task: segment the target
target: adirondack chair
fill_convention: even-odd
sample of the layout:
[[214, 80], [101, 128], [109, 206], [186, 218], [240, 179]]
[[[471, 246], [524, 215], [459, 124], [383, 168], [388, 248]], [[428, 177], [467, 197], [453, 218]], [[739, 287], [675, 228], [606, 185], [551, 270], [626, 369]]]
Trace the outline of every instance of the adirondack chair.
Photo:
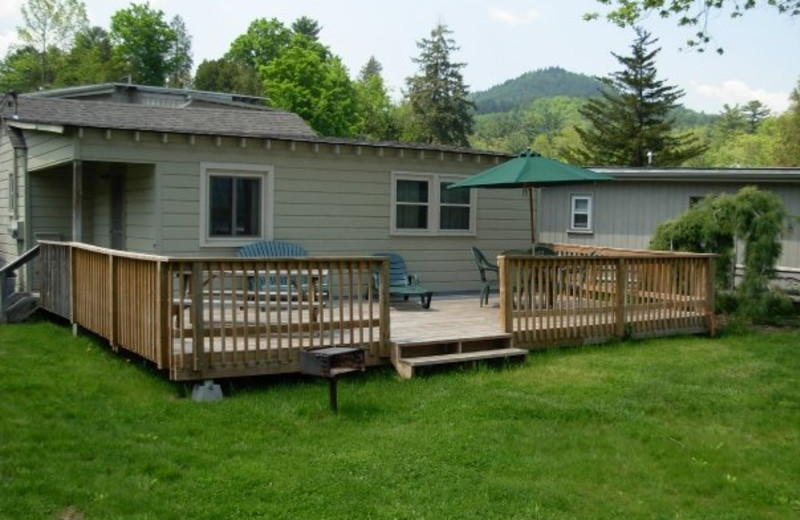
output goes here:
[[[304, 257], [308, 256], [307, 251], [299, 245], [291, 242], [279, 241], [263, 241], [246, 245], [238, 250], [236, 256], [240, 258], [263, 258]], [[307, 295], [309, 289], [308, 276], [302, 275], [296, 277], [285, 274], [276, 274], [258, 278], [259, 288], [263, 290], [267, 290], [272, 294], [278, 293], [289, 295], [293, 293], [299, 293], [299, 295]], [[317, 293], [324, 298], [328, 296], [328, 283], [327, 276], [323, 276]], [[250, 280], [251, 288], [254, 286], [255, 280]], [[299, 287], [296, 283], [299, 279]]]
[[498, 282], [496, 277], [494, 280], [490, 279], [488, 273], [494, 273], [495, 277], [499, 276], [499, 269], [497, 265], [490, 262], [479, 248], [473, 246], [471, 249], [481, 278], [480, 305], [482, 308], [485, 302], [487, 306], [492, 283], [497, 284]]
[[[389, 278], [389, 290], [390, 296], [402, 296], [404, 300], [408, 300], [410, 296], [419, 296], [424, 309], [430, 308], [432, 296], [432, 292], [422, 287], [420, 284], [418, 275], [409, 273], [403, 257], [396, 253], [377, 253], [372, 256], [381, 257], [389, 257], [390, 261]], [[377, 271], [373, 273], [373, 284], [376, 291], [379, 289], [380, 281], [380, 273]]]

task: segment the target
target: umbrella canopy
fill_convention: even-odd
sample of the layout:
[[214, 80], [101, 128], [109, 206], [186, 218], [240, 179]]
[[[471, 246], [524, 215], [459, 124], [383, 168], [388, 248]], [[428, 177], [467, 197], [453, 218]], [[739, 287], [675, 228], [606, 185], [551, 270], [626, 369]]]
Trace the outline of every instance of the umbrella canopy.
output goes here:
[[528, 189], [529, 195], [531, 230], [531, 241], [535, 244], [533, 189], [551, 186], [585, 184], [615, 180], [611, 176], [596, 172], [544, 157], [537, 153], [529, 150], [508, 161], [449, 186], [449, 189], [468, 188], [521, 188]]

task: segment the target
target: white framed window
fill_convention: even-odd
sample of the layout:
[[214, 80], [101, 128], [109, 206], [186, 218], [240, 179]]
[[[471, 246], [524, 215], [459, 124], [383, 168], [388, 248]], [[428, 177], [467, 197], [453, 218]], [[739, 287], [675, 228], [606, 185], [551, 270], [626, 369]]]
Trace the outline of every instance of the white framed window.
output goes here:
[[273, 235], [272, 222], [274, 171], [272, 166], [213, 163], [201, 163], [200, 206], [200, 242], [202, 246], [237, 247], [259, 240], [269, 240]]
[[593, 231], [593, 220], [592, 216], [593, 204], [593, 196], [586, 194], [574, 194], [570, 196], [571, 203], [570, 218], [570, 227], [569, 231], [574, 232], [580, 232], [589, 233]]
[[391, 233], [395, 235], [452, 236], [476, 235], [476, 198], [475, 190], [468, 189], [448, 190], [448, 186], [462, 179], [463, 177], [444, 174], [424, 173], [392, 172]]

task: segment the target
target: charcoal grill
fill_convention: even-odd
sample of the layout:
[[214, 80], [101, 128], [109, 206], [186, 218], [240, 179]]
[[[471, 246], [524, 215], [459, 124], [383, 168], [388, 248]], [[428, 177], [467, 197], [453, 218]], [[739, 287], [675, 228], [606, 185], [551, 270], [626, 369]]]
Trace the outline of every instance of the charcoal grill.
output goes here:
[[329, 399], [331, 412], [336, 413], [338, 409], [337, 386], [338, 377], [355, 372], [363, 372], [365, 368], [365, 350], [357, 347], [327, 347], [300, 351], [300, 369], [301, 373], [328, 379], [329, 385]]

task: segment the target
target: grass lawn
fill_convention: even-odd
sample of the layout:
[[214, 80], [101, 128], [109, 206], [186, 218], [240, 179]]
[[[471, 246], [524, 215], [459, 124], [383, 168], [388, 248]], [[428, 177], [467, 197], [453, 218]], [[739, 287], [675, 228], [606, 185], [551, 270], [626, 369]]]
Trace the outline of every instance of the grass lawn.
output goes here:
[[73, 338], [67, 328], [43, 322], [0, 327], [0, 519], [67, 519], [412, 518], [747, 519], [800, 518], [800, 331], [709, 338], [676, 338], [534, 353], [520, 366], [448, 371], [403, 382], [388, 368], [341, 381], [338, 417], [328, 413], [326, 382], [294, 378], [221, 382], [228, 398], [218, 403], [195, 403], [185, 397], [187, 386], [172, 383], [137, 360], [126, 360], [90, 338]]

